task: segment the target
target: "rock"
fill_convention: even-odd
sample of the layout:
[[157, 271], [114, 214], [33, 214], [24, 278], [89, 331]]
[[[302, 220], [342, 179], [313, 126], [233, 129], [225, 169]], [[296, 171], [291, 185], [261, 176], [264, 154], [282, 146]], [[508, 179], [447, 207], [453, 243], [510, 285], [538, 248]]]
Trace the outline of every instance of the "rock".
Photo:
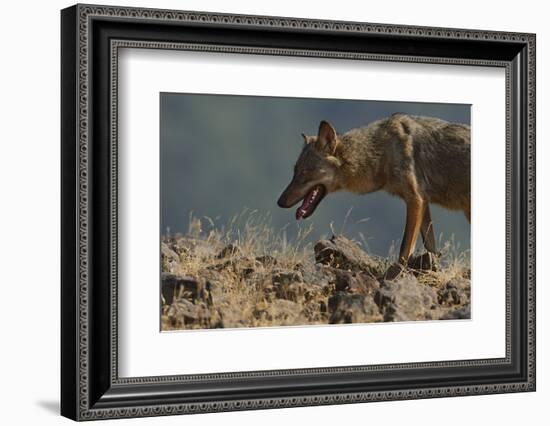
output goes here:
[[305, 265], [301, 265], [298, 270], [301, 272], [303, 280], [309, 287], [314, 286], [322, 288], [326, 296], [331, 292], [330, 288], [334, 281], [334, 269], [325, 265], [321, 264], [307, 264]]
[[437, 256], [429, 252], [427, 252], [421, 255], [412, 255], [409, 259], [407, 266], [403, 265], [398, 262], [391, 264], [384, 274], [384, 280], [393, 280], [408, 272], [411, 272], [416, 275], [422, 272], [429, 271], [437, 271], [440, 269]]
[[470, 293], [471, 283], [469, 279], [457, 277], [452, 279], [443, 286], [443, 288], [438, 291], [438, 300], [440, 304], [445, 305], [463, 305], [470, 302]]
[[263, 268], [261, 264], [257, 260], [244, 257], [233, 257], [235, 258], [230, 258], [219, 263], [215, 263], [208, 265], [205, 269], [217, 272], [221, 272], [225, 270], [229, 270], [239, 276], [246, 278], [252, 275], [258, 268]]
[[301, 314], [301, 308], [299, 304], [289, 300], [281, 299], [277, 299], [270, 303], [265, 310], [266, 314], [266, 318], [270, 321], [278, 322], [281, 325], [285, 325], [285, 323], [296, 323], [296, 318]]
[[168, 244], [170, 249], [174, 252], [180, 257], [189, 254], [190, 252], [189, 248], [183, 245], [178, 244], [177, 241], [173, 241]]
[[302, 273], [298, 271], [279, 270], [274, 271], [272, 276], [273, 278], [273, 284], [289, 284], [295, 282], [302, 282], [303, 278]]
[[249, 325], [243, 315], [242, 310], [238, 306], [228, 305], [223, 305], [218, 308], [217, 313], [217, 317], [216, 328], [238, 328], [245, 327]]
[[471, 319], [471, 307], [470, 303], [466, 304], [466, 305], [453, 308], [449, 310], [438, 319], [444, 320], [461, 319]]
[[[448, 271], [438, 272], [437, 257], [429, 253], [411, 257], [408, 265], [398, 265], [393, 281], [383, 278], [388, 261], [368, 254], [352, 241], [340, 235], [335, 235], [331, 239], [318, 241], [314, 248], [315, 260], [308, 256], [289, 257], [284, 253], [260, 251], [255, 253], [235, 244], [224, 245], [216, 240], [217, 236], [213, 235], [212, 239], [176, 236], [161, 240], [162, 273], [161, 278], [162, 299], [161, 322], [163, 329], [231, 328], [318, 324], [366, 323], [384, 321], [411, 321], [431, 319], [453, 320], [470, 318], [470, 283], [467, 265], [459, 271], [453, 270], [453, 279], [449, 281]], [[425, 275], [421, 271], [435, 271]]]
[[225, 269], [232, 268], [234, 263], [230, 260], [228, 260], [223, 262], [218, 263], [214, 263], [207, 266], [206, 267], [205, 269], [208, 270], [219, 272], [223, 271]]
[[293, 270], [302, 270], [304, 267], [305, 266], [303, 262], [299, 261], [300, 262], [296, 262], [293, 267]]
[[244, 267], [241, 271], [243, 279], [244, 278], [249, 278], [254, 274], [255, 270], [255, 268], [250, 266], [246, 267]]
[[373, 296], [379, 288], [379, 282], [369, 274], [361, 272], [356, 273], [352, 272], [335, 269], [334, 271], [335, 277], [335, 290], [349, 293], [366, 295], [367, 294]]
[[229, 257], [234, 257], [242, 254], [242, 251], [237, 245], [233, 244], [229, 244], [223, 248], [216, 256], [216, 258], [221, 259]]
[[207, 267], [204, 269], [199, 270], [198, 275], [199, 276], [206, 281], [224, 282], [224, 275], [220, 272], [209, 268]]
[[279, 270], [272, 275], [273, 290], [277, 298], [290, 300], [294, 302], [297, 302], [304, 298], [306, 288], [302, 279], [302, 274], [298, 271], [291, 271]]
[[406, 272], [406, 268], [404, 266], [398, 262], [393, 262], [388, 268], [384, 274], [383, 279], [386, 280], [393, 280], [400, 276], [401, 276]]
[[215, 242], [203, 239], [185, 236], [186, 237], [181, 237], [175, 238], [171, 241], [170, 245], [173, 251], [177, 253], [184, 253], [192, 255], [199, 258], [207, 258], [212, 257], [222, 248], [219, 244]]
[[194, 301], [200, 298], [203, 298], [203, 287], [197, 279], [187, 276], [180, 276], [175, 274], [163, 272], [161, 275], [161, 287], [162, 295], [165, 304], [170, 304], [177, 300], [184, 298]]
[[409, 258], [408, 263], [408, 267], [417, 271], [439, 271], [439, 263], [438, 259], [436, 255], [430, 252], [425, 252], [424, 254], [418, 255], [413, 255]]
[[[279, 298], [290, 300], [294, 302], [301, 302], [305, 298], [307, 292], [307, 299], [311, 299], [312, 297], [304, 283], [294, 283], [284, 287], [275, 287], [276, 296]], [[280, 293], [277, 291], [281, 291]]]
[[177, 253], [170, 248], [167, 243], [161, 242], [161, 267], [163, 271], [168, 272], [172, 272], [173, 268], [176, 266], [179, 261], [179, 257]]
[[357, 294], [350, 294], [343, 292], [338, 292], [329, 298], [328, 303], [328, 308], [330, 316], [329, 321], [330, 324], [358, 323], [381, 322], [383, 318], [378, 307], [374, 302], [372, 296]]
[[204, 303], [194, 304], [186, 299], [180, 299], [176, 302], [171, 304], [168, 310], [167, 315], [172, 324], [176, 324], [180, 323], [182, 326], [197, 325], [203, 327], [208, 327], [210, 324], [210, 312]]
[[310, 303], [306, 303], [302, 305], [301, 318], [307, 318], [307, 324], [328, 324], [329, 319], [326, 310], [326, 303], [321, 303], [317, 301], [313, 301]]
[[304, 293], [303, 295], [306, 302], [310, 302], [315, 300], [326, 299], [326, 296], [331, 293], [330, 288], [321, 286], [316, 284], [309, 284], [303, 283]]
[[190, 320], [195, 320], [199, 319], [200, 314], [199, 313], [199, 308], [191, 302], [185, 299], [181, 299], [180, 301], [175, 304], [177, 313]]
[[316, 262], [331, 266], [338, 269], [354, 271], [361, 271], [370, 273], [375, 276], [379, 276], [383, 273], [380, 262], [370, 256], [349, 239], [341, 235], [333, 235], [330, 240], [321, 240], [315, 244], [314, 249]]
[[275, 287], [276, 287], [273, 283], [273, 278], [271, 274], [264, 271], [259, 271], [261, 272], [256, 272], [247, 279], [247, 287], [255, 288], [258, 292], [258, 295], [262, 295], [267, 297], [269, 299], [276, 297], [275, 292]]
[[205, 302], [206, 302], [208, 306], [213, 306], [218, 305], [224, 300], [223, 291], [223, 287], [220, 281], [211, 281], [209, 280], [205, 282], [203, 298]]
[[392, 281], [383, 281], [374, 299], [384, 316], [384, 321], [410, 321], [428, 319], [432, 319], [435, 313], [434, 311], [437, 307], [437, 294], [430, 286], [421, 284], [417, 280], [413, 275], [407, 275]]
[[161, 256], [165, 258], [166, 258], [167, 261], [179, 261], [179, 257], [177, 253], [173, 250], [167, 244], [163, 242], [162, 244], [161, 242]]

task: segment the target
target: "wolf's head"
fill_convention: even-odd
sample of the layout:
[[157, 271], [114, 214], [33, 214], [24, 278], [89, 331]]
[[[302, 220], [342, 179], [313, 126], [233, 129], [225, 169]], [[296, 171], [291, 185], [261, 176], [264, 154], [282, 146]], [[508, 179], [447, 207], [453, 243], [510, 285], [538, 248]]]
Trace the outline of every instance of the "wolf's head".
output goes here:
[[327, 121], [321, 121], [317, 136], [307, 136], [303, 134], [304, 146], [296, 163], [292, 180], [278, 199], [278, 206], [285, 208], [289, 208], [302, 201], [301, 205], [296, 212], [296, 220], [310, 217], [322, 199], [329, 193], [340, 189], [337, 178], [340, 161], [335, 155], [338, 146], [340, 142], [334, 128]]

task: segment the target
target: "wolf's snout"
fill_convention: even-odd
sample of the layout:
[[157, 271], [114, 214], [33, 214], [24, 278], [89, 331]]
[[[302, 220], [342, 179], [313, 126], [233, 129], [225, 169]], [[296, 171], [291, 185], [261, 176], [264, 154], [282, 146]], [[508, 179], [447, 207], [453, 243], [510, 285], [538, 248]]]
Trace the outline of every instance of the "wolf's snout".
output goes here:
[[288, 203], [288, 198], [284, 192], [279, 198], [277, 201], [277, 205], [282, 208], [288, 208], [292, 206]]
[[294, 184], [294, 179], [284, 190], [281, 194], [277, 202], [278, 206], [282, 208], [290, 208], [298, 202], [297, 196]]

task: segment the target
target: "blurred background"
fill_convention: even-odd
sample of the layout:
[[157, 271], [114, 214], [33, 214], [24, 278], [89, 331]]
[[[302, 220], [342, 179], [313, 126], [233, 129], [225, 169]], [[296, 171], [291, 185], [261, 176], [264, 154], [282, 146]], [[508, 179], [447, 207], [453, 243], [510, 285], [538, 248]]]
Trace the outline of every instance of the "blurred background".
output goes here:
[[[354, 127], [365, 126], [369, 123], [397, 112], [437, 117], [470, 125], [470, 105], [423, 103], [265, 97], [168, 93], [160, 93], [161, 233], [187, 232], [190, 215], [197, 217], [207, 216], [218, 226], [226, 223], [246, 209], [270, 218], [274, 230], [285, 234], [289, 240], [295, 238], [300, 228], [314, 226], [307, 239], [312, 242], [336, 232], [341, 232], [361, 242], [373, 254], [388, 256], [392, 245], [398, 249], [405, 224], [405, 206], [403, 201], [383, 192], [361, 195], [342, 193], [329, 194], [321, 203], [312, 216], [304, 221], [296, 222], [294, 215], [296, 208], [280, 209], [275, 202], [292, 177], [293, 167], [303, 144], [301, 133], [316, 135], [320, 120], [328, 120], [340, 134]], [[437, 240], [445, 241], [454, 238], [457, 250], [470, 249], [470, 227], [462, 212], [454, 212], [432, 205], [432, 215]]]

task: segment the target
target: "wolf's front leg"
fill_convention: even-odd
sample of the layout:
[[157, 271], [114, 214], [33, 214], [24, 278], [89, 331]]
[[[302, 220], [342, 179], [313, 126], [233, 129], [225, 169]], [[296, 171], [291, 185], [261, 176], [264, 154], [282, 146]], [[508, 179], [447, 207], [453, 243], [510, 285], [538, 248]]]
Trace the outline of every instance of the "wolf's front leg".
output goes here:
[[391, 266], [386, 272], [384, 279], [391, 280], [397, 277], [407, 266], [408, 260], [414, 249], [422, 221], [426, 204], [419, 196], [413, 196], [407, 202], [406, 224], [400, 250], [398, 263]]

